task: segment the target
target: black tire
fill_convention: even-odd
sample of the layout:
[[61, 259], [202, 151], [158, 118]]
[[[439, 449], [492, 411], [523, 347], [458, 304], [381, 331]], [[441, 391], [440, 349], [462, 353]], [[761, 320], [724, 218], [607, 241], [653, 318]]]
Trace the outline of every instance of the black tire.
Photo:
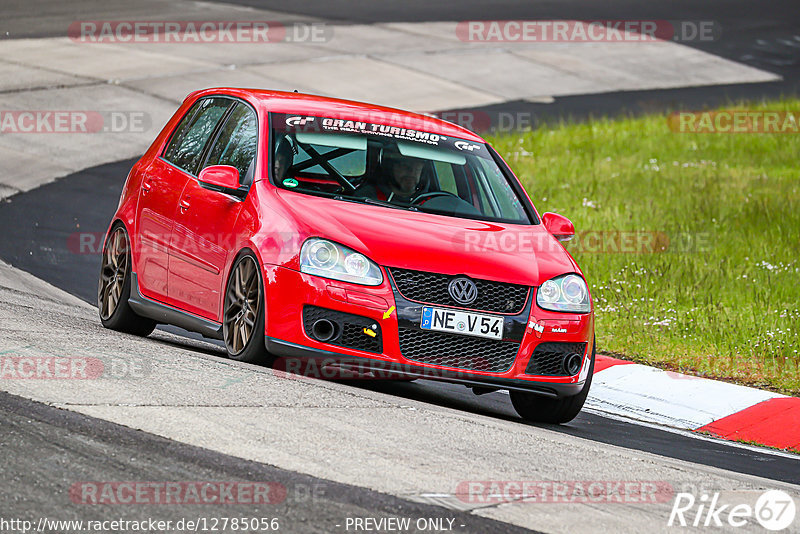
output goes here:
[[[98, 283], [98, 310], [102, 324], [105, 328], [140, 336], [148, 336], [158, 324], [154, 321], [137, 315], [131, 308], [128, 302], [130, 296], [132, 279], [131, 272], [131, 263], [130, 240], [124, 226], [119, 223], [111, 229], [104, 244], [100, 276]], [[117, 245], [116, 254], [108, 247]], [[120, 250], [120, 245], [124, 239], [124, 247]], [[119, 282], [119, 276], [123, 276], [121, 286]], [[118, 297], [112, 299], [112, 293]], [[120, 265], [124, 260], [124, 267]]]
[[[256, 257], [251, 253], [247, 252], [239, 256], [232, 267], [226, 284], [223, 315], [223, 337], [229, 357], [236, 361], [258, 364], [270, 364], [274, 358], [266, 351], [265, 342], [265, 302], [263, 281], [259, 264]], [[253, 270], [255, 286], [257, 309], [253, 315], [254, 319], [249, 335], [244, 343], [237, 342], [236, 335], [241, 336], [241, 331], [237, 332], [239, 324], [230, 314], [234, 311], [244, 311], [241, 298], [232, 303], [231, 298], [236, 296], [234, 290], [235, 278], [241, 268], [242, 270], [248, 261]], [[252, 298], [248, 304], [248, 309], [252, 309]]]
[[517, 391], [510, 391], [511, 402], [519, 415], [527, 421], [542, 423], [561, 424], [567, 423], [576, 417], [581, 410], [588, 395], [593, 376], [596, 349], [593, 341], [593, 347], [588, 375], [584, 386], [580, 393], [574, 396], [557, 399], [553, 399], [527, 392]]

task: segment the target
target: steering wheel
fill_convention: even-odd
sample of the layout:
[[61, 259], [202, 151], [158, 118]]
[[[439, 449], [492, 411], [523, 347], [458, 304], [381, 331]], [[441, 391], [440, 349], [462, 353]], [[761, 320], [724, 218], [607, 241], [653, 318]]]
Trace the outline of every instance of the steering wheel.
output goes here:
[[460, 200], [460, 197], [450, 192], [446, 191], [433, 191], [420, 194], [410, 200], [410, 204], [414, 205], [422, 203], [419, 201], [425, 201], [433, 198], [442, 196], [447, 197], [453, 197]]

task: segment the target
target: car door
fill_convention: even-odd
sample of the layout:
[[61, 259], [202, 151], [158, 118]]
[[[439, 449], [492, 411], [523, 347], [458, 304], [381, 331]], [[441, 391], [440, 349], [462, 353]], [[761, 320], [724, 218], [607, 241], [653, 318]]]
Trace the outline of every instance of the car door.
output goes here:
[[229, 99], [206, 98], [200, 100], [191, 107], [174, 131], [163, 153], [142, 170], [141, 190], [137, 210], [137, 246], [134, 251], [140, 290], [146, 296], [164, 301], [168, 299], [168, 267], [171, 253], [170, 245], [179, 196], [193, 172], [199, 165], [203, 150], [217, 123], [232, 103]]
[[[221, 295], [224, 290], [224, 271], [229, 255], [236, 253], [237, 236], [233, 233], [236, 221], [243, 205], [241, 200], [230, 195], [206, 189], [194, 178], [188, 180], [180, 197], [171, 246], [172, 254], [169, 266], [169, 297], [176, 305], [189, 312], [211, 320], [218, 320], [221, 315]], [[248, 105], [238, 101], [231, 110], [210, 144], [200, 169], [213, 165], [231, 165], [239, 171], [240, 187], [248, 187], [252, 182], [256, 158], [258, 124], [255, 111]]]

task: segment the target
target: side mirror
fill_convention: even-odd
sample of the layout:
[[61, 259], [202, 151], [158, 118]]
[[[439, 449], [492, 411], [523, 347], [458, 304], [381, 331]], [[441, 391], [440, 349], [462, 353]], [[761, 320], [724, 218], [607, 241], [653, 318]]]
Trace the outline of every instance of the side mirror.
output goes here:
[[542, 220], [545, 227], [558, 241], [562, 242], [567, 241], [573, 238], [575, 234], [574, 226], [572, 222], [564, 216], [551, 212], [543, 213]]
[[199, 173], [198, 180], [200, 186], [206, 189], [232, 195], [238, 198], [243, 198], [244, 192], [239, 190], [239, 172], [235, 167], [227, 165], [213, 165], [205, 168]]

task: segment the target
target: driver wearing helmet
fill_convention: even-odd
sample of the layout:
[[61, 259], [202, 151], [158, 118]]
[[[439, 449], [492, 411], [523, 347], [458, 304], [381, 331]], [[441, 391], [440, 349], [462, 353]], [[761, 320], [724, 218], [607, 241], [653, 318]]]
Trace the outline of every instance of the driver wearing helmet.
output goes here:
[[379, 164], [380, 171], [375, 182], [366, 184], [355, 191], [358, 196], [367, 197], [392, 202], [408, 203], [423, 190], [425, 183], [421, 178], [424, 166], [424, 160], [418, 158], [402, 156], [396, 147], [381, 149]]

